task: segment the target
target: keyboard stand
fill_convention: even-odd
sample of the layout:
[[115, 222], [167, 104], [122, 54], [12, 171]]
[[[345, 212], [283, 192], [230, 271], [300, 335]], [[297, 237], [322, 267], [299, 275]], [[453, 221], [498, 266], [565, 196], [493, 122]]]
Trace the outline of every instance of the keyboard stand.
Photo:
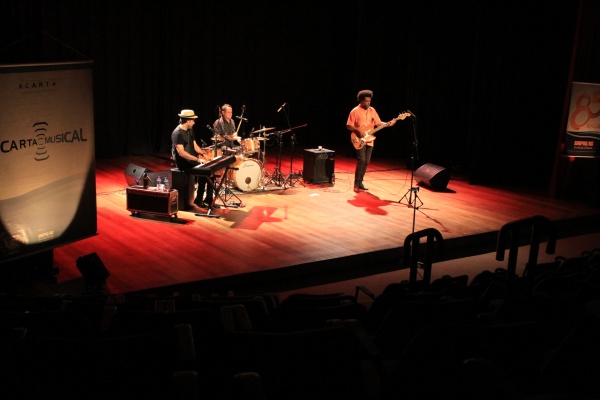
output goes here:
[[212, 180], [221, 177], [218, 175], [214, 175], [207, 179], [208, 184], [213, 192], [214, 193], [212, 202], [209, 206], [207, 213], [203, 214], [204, 213], [195, 213], [195, 216], [199, 216], [215, 218], [220, 218], [220, 215], [210, 214], [215, 209], [216, 205], [216, 199], [218, 198], [225, 204], [220, 194], [224, 179], [220, 179], [217, 187]]
[[[230, 170], [238, 170], [238, 168], [231, 167], [227, 166], [225, 170], [225, 173], [222, 175], [226, 178], [221, 178], [225, 183], [222, 189], [219, 193], [220, 194], [219, 198], [222, 202], [222, 206], [227, 208], [238, 208], [242, 207], [242, 202], [240, 198], [231, 190], [232, 185], [230, 180], [228, 179]], [[231, 200], [234, 196], [238, 201], [236, 202]]]

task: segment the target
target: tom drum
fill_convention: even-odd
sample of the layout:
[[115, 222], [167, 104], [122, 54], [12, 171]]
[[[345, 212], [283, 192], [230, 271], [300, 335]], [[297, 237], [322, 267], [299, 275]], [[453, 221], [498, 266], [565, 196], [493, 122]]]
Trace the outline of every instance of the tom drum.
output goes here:
[[216, 149], [216, 152], [214, 146], [215, 145], [204, 148], [205, 155], [204, 157], [207, 161], [211, 161], [216, 157], [224, 155], [221, 149]]
[[248, 138], [243, 140], [241, 144], [243, 154], [250, 154], [258, 152], [260, 150], [260, 146], [258, 138]]
[[237, 168], [237, 170], [229, 169], [228, 177], [239, 190], [246, 192], [255, 190], [259, 185], [263, 177], [262, 174], [262, 164], [260, 161], [253, 159], [248, 159], [237, 157], [236, 161], [232, 166], [232, 168]]

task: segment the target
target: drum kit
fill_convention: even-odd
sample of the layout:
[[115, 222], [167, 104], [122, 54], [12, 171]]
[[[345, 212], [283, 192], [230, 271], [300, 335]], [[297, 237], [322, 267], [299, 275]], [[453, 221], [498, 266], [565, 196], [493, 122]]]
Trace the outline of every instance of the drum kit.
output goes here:
[[250, 192], [256, 190], [260, 185], [264, 186], [263, 181], [268, 172], [264, 170], [264, 165], [266, 161], [266, 145], [267, 135], [264, 133], [276, 129], [273, 127], [264, 127], [261, 129], [252, 131], [249, 138], [242, 139], [240, 136], [230, 136], [232, 141], [240, 143], [240, 146], [226, 147], [223, 146], [219, 147], [218, 143], [225, 140], [220, 137], [213, 137], [212, 141], [217, 142], [205, 149], [210, 153], [209, 158], [213, 159], [214, 157], [224, 155], [235, 155], [236, 160], [228, 169], [225, 179], [227, 179], [225, 187], [234, 186], [242, 192]]

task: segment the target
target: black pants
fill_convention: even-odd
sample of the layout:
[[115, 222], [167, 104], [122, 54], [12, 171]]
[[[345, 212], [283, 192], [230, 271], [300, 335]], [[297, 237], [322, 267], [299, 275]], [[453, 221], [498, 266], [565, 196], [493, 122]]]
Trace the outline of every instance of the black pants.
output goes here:
[[195, 203], [199, 204], [203, 202], [204, 193], [206, 192], [206, 199], [204, 202], [209, 204], [212, 202], [214, 193], [213, 186], [215, 181], [212, 181], [213, 185], [209, 184], [208, 179], [214, 179], [207, 177], [201, 176], [197, 176], [198, 182], [198, 187], [197, 189]]
[[[195, 203], [198, 205], [202, 204], [205, 192], [206, 192], [206, 199], [204, 202], [208, 203], [212, 202], [214, 193], [213, 186], [208, 183], [208, 179], [213, 179], [212, 177], [200, 176], [197, 175], [192, 172], [194, 167], [195, 166], [200, 164], [196, 162], [192, 162], [185, 160], [187, 161], [179, 161], [177, 164], [178, 169], [187, 173], [195, 175], [198, 183], [196, 194]], [[214, 186], [214, 179], [213, 181], [212, 181]]]
[[373, 146], [365, 145], [360, 149], [356, 151], [358, 161], [357, 161], [355, 173], [355, 178], [354, 185], [358, 186], [362, 184], [368, 165], [370, 161], [373, 149]]

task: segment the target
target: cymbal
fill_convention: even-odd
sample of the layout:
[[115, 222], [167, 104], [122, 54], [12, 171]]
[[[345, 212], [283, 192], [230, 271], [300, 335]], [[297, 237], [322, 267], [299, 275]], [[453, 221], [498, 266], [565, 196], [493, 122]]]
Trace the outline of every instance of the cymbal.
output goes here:
[[211, 137], [211, 140], [214, 141], [223, 141], [224, 139], [220, 137], [214, 138], [216, 137]]
[[258, 130], [250, 132], [254, 134], [256, 133], [259, 133], [268, 131], [273, 130], [276, 128], [274, 127], [268, 127], [270, 128], [265, 128]]
[[259, 141], [265, 141], [268, 139], [264, 137], [256, 137], [258, 138], [254, 138], [257, 139]]

